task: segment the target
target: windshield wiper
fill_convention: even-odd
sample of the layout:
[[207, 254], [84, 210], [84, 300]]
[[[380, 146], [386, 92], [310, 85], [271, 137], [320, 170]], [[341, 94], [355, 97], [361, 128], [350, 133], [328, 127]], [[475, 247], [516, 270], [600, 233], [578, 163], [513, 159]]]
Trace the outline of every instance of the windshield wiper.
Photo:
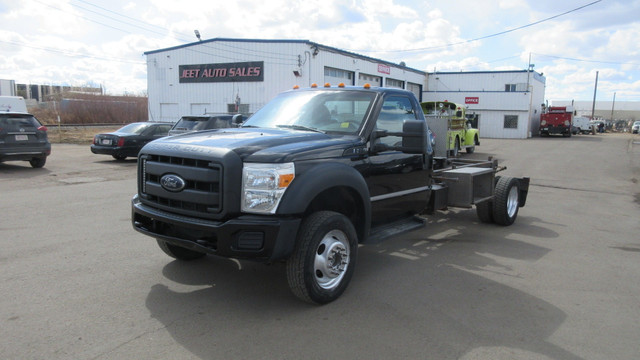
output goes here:
[[282, 128], [287, 128], [297, 130], [310, 131], [314, 132], [325, 133], [325, 132], [319, 129], [305, 126], [301, 125], [294, 124], [292, 125], [276, 125], [277, 127]]

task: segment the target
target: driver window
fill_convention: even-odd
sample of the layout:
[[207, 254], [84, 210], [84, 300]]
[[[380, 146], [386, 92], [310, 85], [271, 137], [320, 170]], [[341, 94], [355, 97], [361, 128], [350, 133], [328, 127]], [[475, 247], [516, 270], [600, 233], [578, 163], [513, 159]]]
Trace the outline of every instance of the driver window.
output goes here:
[[[414, 120], [416, 119], [414, 110], [408, 97], [400, 96], [389, 96], [384, 102], [376, 123], [376, 128], [380, 130], [386, 130], [389, 132], [402, 132], [403, 124], [405, 120]], [[401, 137], [397, 136], [386, 136], [377, 140], [389, 146], [399, 146], [401, 143]]]

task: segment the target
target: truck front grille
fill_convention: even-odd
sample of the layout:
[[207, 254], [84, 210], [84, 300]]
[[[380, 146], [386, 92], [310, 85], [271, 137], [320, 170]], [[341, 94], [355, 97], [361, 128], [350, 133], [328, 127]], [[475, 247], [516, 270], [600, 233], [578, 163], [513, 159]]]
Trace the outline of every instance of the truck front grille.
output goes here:
[[[139, 182], [138, 186], [141, 199], [144, 203], [162, 210], [185, 215], [213, 219], [222, 211], [222, 166], [206, 160], [146, 154], [140, 157], [138, 173]], [[161, 183], [161, 178], [168, 174], [173, 174], [184, 180], [184, 188], [179, 191], [170, 191], [164, 188]]]

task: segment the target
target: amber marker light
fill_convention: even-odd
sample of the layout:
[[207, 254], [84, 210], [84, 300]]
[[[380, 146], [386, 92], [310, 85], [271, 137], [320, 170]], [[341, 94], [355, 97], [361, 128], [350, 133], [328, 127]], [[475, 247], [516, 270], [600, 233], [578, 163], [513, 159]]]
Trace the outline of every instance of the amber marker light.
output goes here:
[[345, 84], [344, 83], [340, 83], [339, 82], [338, 87], [343, 88], [345, 87]]
[[313, 88], [317, 88], [317, 84], [316, 83], [312, 83], [310, 87]]
[[370, 89], [371, 87], [372, 86], [368, 83], [367, 83], [362, 86], [366, 89]]
[[331, 84], [329, 83], [325, 83], [324, 86], [326, 88], [331, 87]]
[[288, 187], [293, 180], [294, 178], [294, 174], [281, 174], [279, 177], [279, 188], [284, 188]]
[[292, 88], [295, 90], [299, 89], [300, 87], [297, 85], [296, 85]]

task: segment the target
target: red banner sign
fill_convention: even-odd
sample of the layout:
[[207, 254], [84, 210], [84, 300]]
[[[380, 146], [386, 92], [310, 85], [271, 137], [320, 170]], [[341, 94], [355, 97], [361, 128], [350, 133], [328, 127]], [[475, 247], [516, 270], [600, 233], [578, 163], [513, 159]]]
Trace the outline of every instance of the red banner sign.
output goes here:
[[465, 104], [479, 104], [479, 97], [465, 97]]
[[378, 64], [378, 71], [379, 73], [390, 74], [390, 66], [385, 65], [381, 64]]

